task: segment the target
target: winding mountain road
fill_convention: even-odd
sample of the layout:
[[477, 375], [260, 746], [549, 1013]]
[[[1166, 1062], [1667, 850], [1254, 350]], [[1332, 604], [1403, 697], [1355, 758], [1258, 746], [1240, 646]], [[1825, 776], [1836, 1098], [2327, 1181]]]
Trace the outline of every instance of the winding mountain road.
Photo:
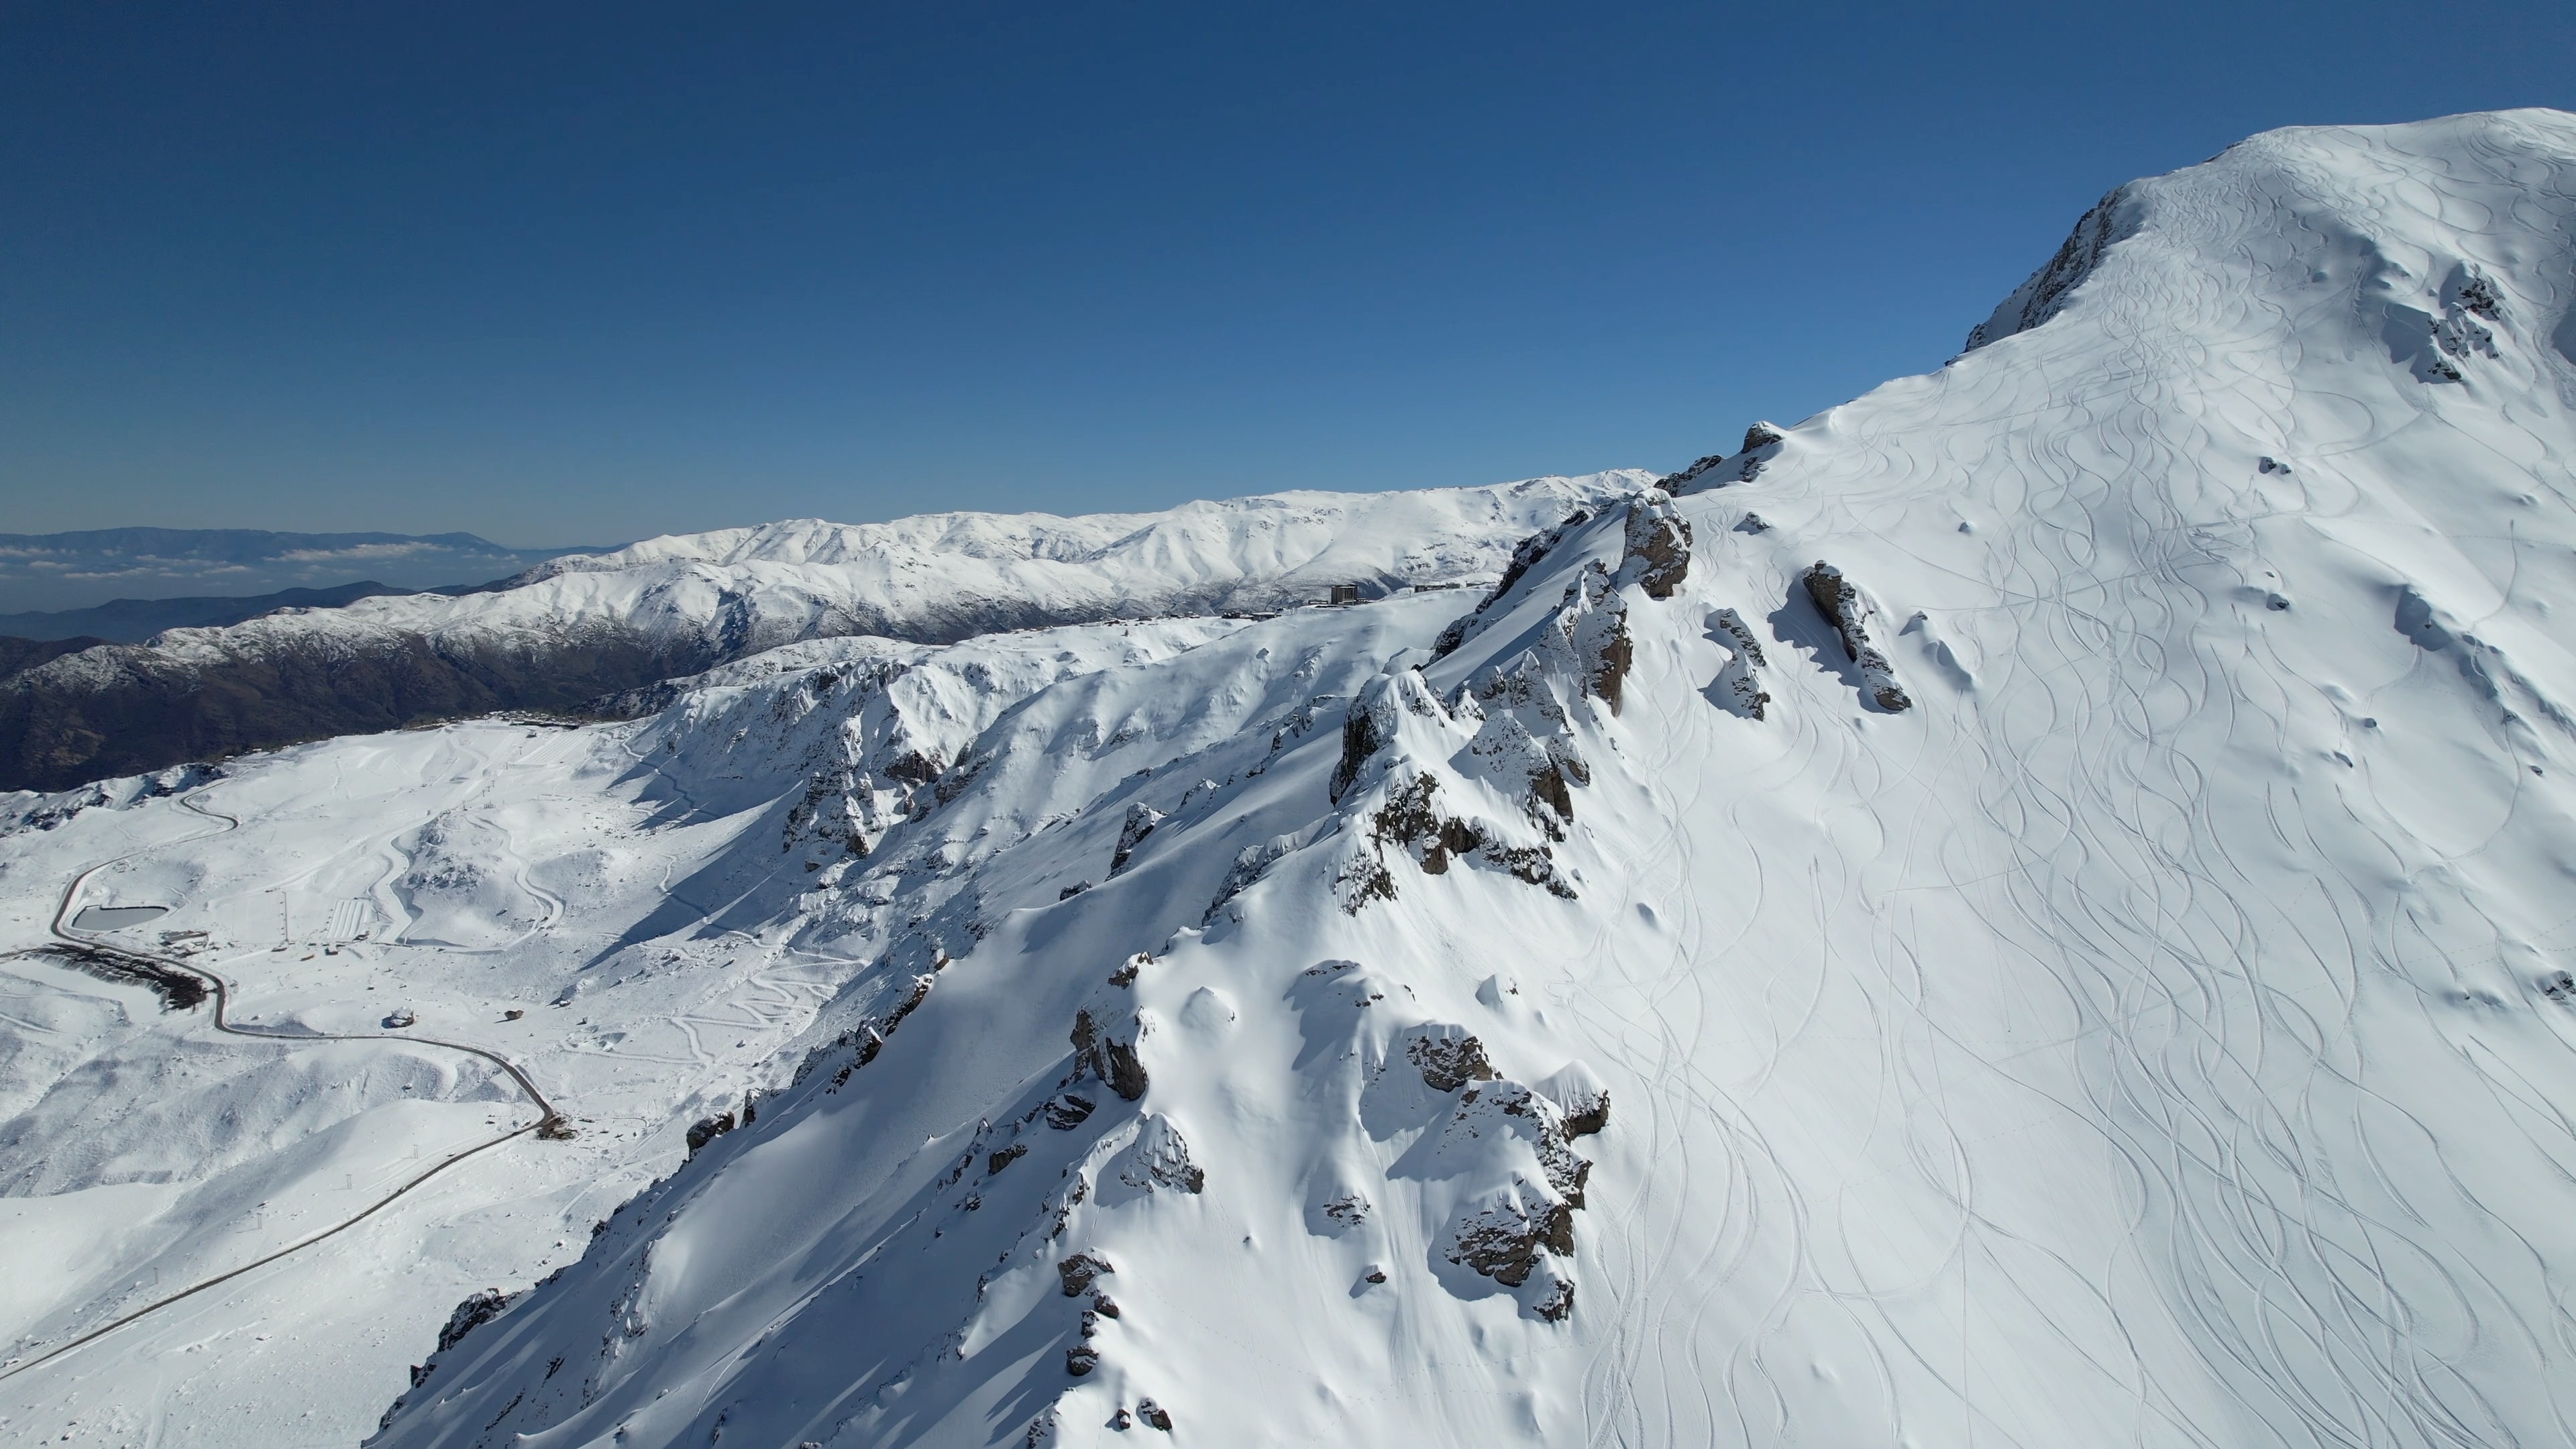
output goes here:
[[[80, 953], [161, 974], [176, 972], [203, 982], [214, 1000], [214, 1030], [227, 1035], [290, 1043], [325, 1041], [398, 1041], [455, 1050], [487, 1061], [506, 1073], [540, 1114], [537, 1119], [444, 1157], [339, 1222], [252, 1261], [155, 1300], [29, 1359], [0, 1370], [0, 1380], [28, 1371], [158, 1311], [339, 1235], [456, 1165], [528, 1133], [555, 1140], [571, 1137], [568, 1121], [518, 1065], [488, 1048], [407, 1033], [321, 1033], [272, 1031], [236, 1025], [229, 1017], [231, 986], [223, 977], [174, 955], [107, 944], [75, 930], [70, 923], [83, 887], [96, 872], [148, 852], [238, 829], [239, 818], [204, 806], [200, 792], [181, 799], [182, 806], [222, 825], [216, 830], [140, 849], [87, 866], [66, 885], [49, 929], [54, 938]], [[8, 954], [28, 955], [56, 949], [47, 946]]]

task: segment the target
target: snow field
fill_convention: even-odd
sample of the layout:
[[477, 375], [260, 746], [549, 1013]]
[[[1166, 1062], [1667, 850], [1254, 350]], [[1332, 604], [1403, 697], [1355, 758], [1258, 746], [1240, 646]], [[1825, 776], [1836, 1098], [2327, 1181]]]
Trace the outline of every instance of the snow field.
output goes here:
[[[415, 1010], [423, 1034], [468, 1040], [511, 1054], [582, 1120], [571, 1143], [515, 1141], [429, 1185], [349, 1233], [0, 1385], [0, 1412], [143, 1435], [159, 1443], [234, 1443], [242, 1424], [297, 1425], [306, 1443], [345, 1443], [365, 1434], [455, 1300], [492, 1282], [518, 1281], [574, 1249], [592, 1221], [680, 1150], [669, 1116], [710, 1092], [740, 1094], [748, 1069], [797, 1027], [819, 997], [812, 965], [702, 949], [695, 980], [641, 963], [615, 973], [634, 1017], [595, 1017], [546, 1004], [659, 900], [665, 877], [723, 842], [743, 821], [636, 831], [650, 811], [615, 797], [631, 758], [614, 737], [487, 724], [326, 743], [254, 761], [204, 797], [243, 818], [241, 830], [212, 836], [174, 798], [82, 812], [56, 830], [5, 839], [17, 945], [33, 945], [65, 876], [44, 864], [176, 839], [96, 877], [86, 896], [171, 903], [172, 913], [121, 934], [146, 945], [162, 930], [208, 930], [215, 945], [193, 959], [233, 982], [236, 1021], [279, 1033], [380, 1033], [391, 1042], [267, 1042], [207, 1034], [205, 1009], [165, 1015], [147, 990], [102, 982], [43, 955], [0, 962], [13, 1033], [5, 1085], [11, 1138], [0, 1150], [11, 1194], [57, 1234], [78, 1228], [85, 1250], [61, 1255], [35, 1233], [10, 1235], [9, 1329], [20, 1356], [341, 1220], [446, 1155], [526, 1124], [524, 1097], [485, 1062], [415, 1042], [383, 1025], [397, 1005]], [[468, 821], [475, 869], [511, 893], [518, 919], [485, 926], [480, 952], [409, 940], [422, 921], [397, 886], [420, 868], [424, 825]], [[100, 1366], [130, 1351], [154, 1366], [98, 1388]], [[653, 1081], [650, 1105], [621, 1099], [618, 1086]], [[298, 929], [290, 950], [273, 951], [285, 922]]]

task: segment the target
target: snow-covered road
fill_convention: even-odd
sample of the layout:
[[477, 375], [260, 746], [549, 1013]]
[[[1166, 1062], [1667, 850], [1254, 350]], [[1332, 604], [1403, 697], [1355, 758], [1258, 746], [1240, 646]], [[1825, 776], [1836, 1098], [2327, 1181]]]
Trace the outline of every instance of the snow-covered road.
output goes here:
[[[132, 858], [131, 854], [90, 865], [68, 883], [48, 929], [81, 956], [110, 964], [181, 974], [203, 982], [212, 1002], [211, 1029], [223, 1034], [288, 1042], [394, 1040], [446, 1048], [489, 1061], [506, 1073], [535, 1110], [535, 1116], [501, 1133], [453, 1151], [341, 1219], [277, 1250], [129, 1309], [108, 1322], [68, 1340], [0, 1365], [0, 1379], [10, 1378], [95, 1341], [120, 1328], [347, 1231], [447, 1169], [525, 1133], [569, 1135], [562, 1117], [521, 1069], [498, 1052], [421, 1034], [331, 1033], [287, 1032], [242, 1027], [229, 1020], [230, 985], [222, 976], [172, 954], [100, 942], [70, 926], [84, 885], [94, 873]], [[180, 797], [182, 807], [220, 823], [216, 835], [240, 827], [238, 818], [207, 807], [203, 790]]]

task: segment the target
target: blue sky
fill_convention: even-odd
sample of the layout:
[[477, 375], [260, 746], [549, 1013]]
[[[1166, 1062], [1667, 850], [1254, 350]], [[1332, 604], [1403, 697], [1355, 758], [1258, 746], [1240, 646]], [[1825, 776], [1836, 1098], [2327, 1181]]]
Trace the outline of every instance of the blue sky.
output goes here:
[[2364, 3], [2129, 6], [987, 6], [10, 6], [0, 32], [0, 532], [152, 525], [475, 532], [512, 544], [595, 542], [807, 514], [857, 521], [945, 507], [1093, 511], [1299, 487], [1416, 487], [1618, 466], [1670, 467], [1735, 440], [1752, 417], [1801, 418], [1891, 376], [1935, 368], [2101, 192], [2280, 124], [2389, 121], [2518, 104], [2576, 108], [2576, 6]]

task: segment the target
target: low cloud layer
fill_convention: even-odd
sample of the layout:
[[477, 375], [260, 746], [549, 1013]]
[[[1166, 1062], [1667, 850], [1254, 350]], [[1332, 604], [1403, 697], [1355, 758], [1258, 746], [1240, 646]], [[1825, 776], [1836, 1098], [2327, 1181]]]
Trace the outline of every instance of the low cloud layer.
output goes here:
[[242, 530], [116, 529], [52, 535], [0, 535], [0, 614], [87, 609], [118, 598], [167, 598], [194, 595], [249, 596], [295, 587], [326, 587], [369, 580], [411, 589], [479, 583], [511, 575], [576, 548], [510, 548], [472, 535], [300, 534]]

